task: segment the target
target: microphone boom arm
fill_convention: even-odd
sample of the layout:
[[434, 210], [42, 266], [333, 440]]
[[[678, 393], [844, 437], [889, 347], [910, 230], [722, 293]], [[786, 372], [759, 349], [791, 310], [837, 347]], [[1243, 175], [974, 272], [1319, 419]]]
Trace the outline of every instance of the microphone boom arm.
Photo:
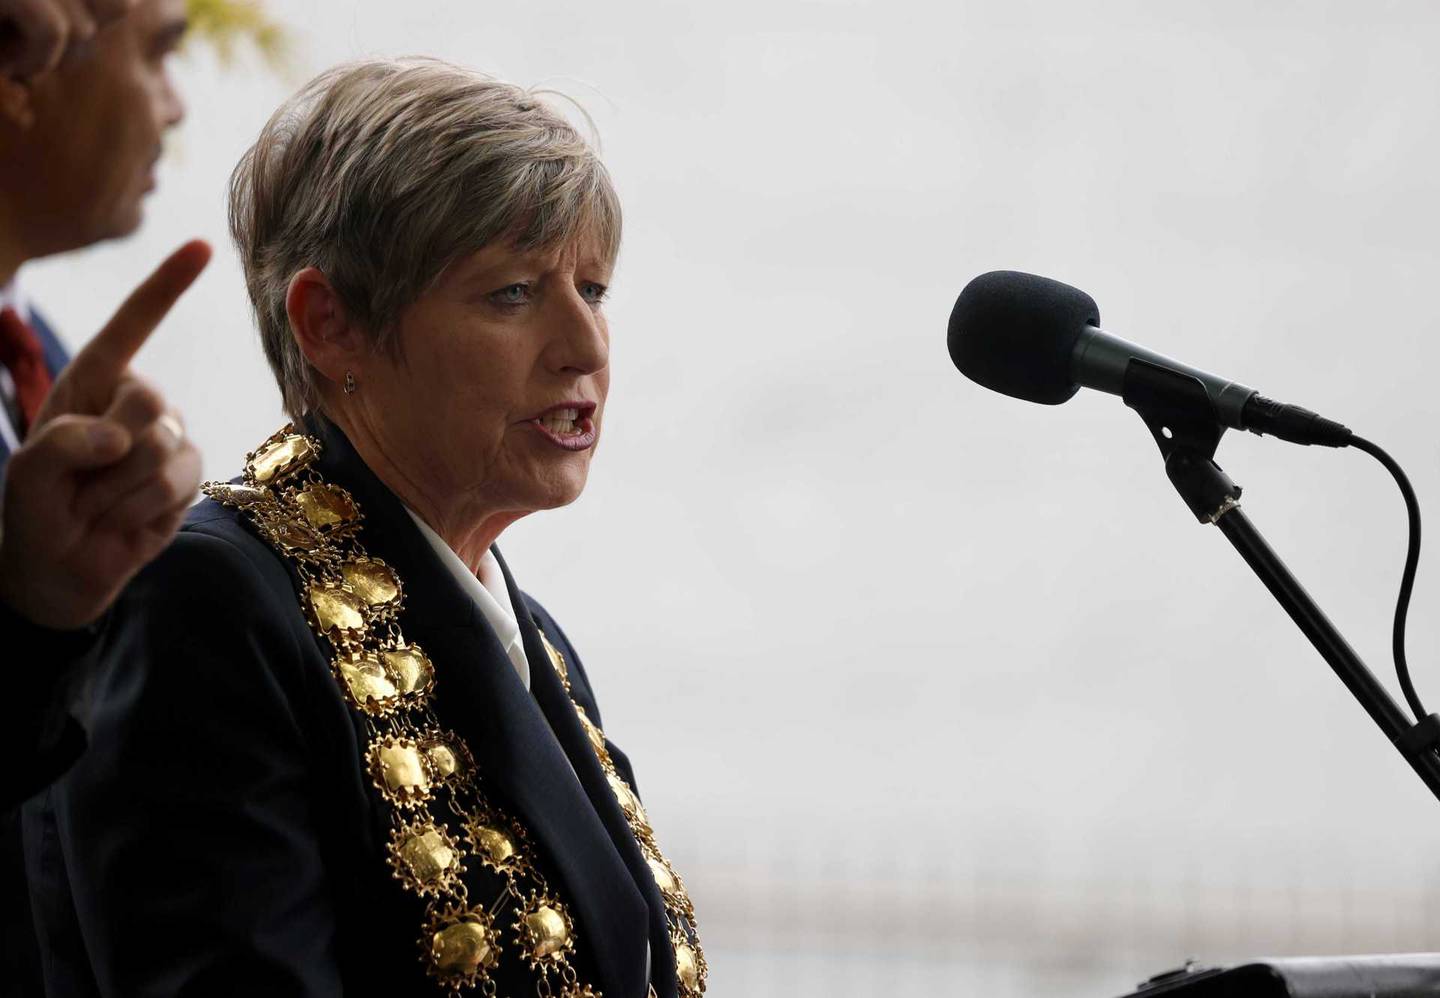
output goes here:
[[1214, 461], [1214, 455], [1225, 430], [1200, 379], [1138, 358], [1131, 361], [1125, 371], [1123, 399], [1144, 421], [1164, 456], [1166, 474], [1199, 522], [1216, 525], [1429, 789], [1440, 800], [1440, 718], [1433, 714], [1413, 724], [1238, 506], [1241, 489]]

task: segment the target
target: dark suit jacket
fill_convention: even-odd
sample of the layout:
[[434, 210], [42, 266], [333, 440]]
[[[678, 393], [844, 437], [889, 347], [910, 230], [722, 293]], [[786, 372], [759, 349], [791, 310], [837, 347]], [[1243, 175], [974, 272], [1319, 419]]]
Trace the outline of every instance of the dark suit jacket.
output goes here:
[[[62, 634], [38, 628], [0, 603], [0, 639], [18, 661], [34, 663], [9, 670], [10, 694], [16, 707], [12, 722], [0, 729], [0, 756], [10, 761], [0, 773], [0, 997], [39, 995], [39, 972], [23, 875], [18, 821], [12, 809], [67, 769], [85, 746], [84, 733], [70, 716], [70, 683], [92, 642], [89, 633]], [[69, 360], [68, 352], [43, 317], [32, 311], [27, 318], [39, 337], [50, 376], [55, 377]], [[11, 451], [0, 437], [0, 483]]]
[[[364, 727], [342, 699], [324, 652], [303, 617], [289, 569], [231, 510], [207, 500], [194, 508], [173, 544], [131, 584], [110, 619], [88, 719], [91, 749], [59, 783], [24, 807], [26, 859], [47, 987], [51, 996], [408, 996], [440, 993], [420, 970], [421, 904], [393, 880], [384, 860], [388, 821], [361, 763]], [[641, 998], [646, 992], [647, 942], [656, 992], [674, 998], [675, 973], [661, 898], [562, 686], [548, 663], [534, 620], [568, 658], [577, 700], [594, 719], [599, 716], [580, 660], [555, 622], [506, 575], [532, 669], [532, 693], [525, 690], [484, 616], [445, 569], [396, 498], [373, 475], [334, 426], [315, 424], [324, 444], [320, 473], [353, 492], [367, 520], [362, 537], [369, 552], [393, 565], [406, 586], [402, 627], [436, 664], [438, 719], [468, 743], [488, 783], [529, 829], [551, 884], [571, 903], [579, 938], [578, 970], [609, 998]], [[502, 993], [534, 993], [525, 982], [501, 979]], [[612, 745], [616, 765], [634, 785], [629, 763]]]
[[[16, 702], [24, 705], [15, 723], [0, 731], [0, 755], [15, 761], [0, 773], [0, 884], [10, 884], [9, 875], [2, 867], [10, 853], [5, 814], [68, 767], [84, 745], [84, 734], [68, 714], [68, 681], [74, 666], [93, 642], [88, 632], [60, 633], [38, 628], [0, 604], [0, 632], [9, 647], [20, 650], [21, 656], [32, 654], [41, 656], [36, 668], [21, 669], [14, 692]], [[42, 344], [46, 365], [53, 379], [69, 361], [69, 353], [41, 314], [32, 310], [27, 318]], [[0, 483], [11, 453], [4, 440], [0, 437]], [[7, 969], [6, 950], [0, 950], [0, 969]]]
[[[13, 894], [7, 862], [12, 853], [8, 812], [68, 767], [84, 745], [84, 735], [68, 714], [68, 680], [77, 661], [93, 642], [88, 633], [60, 633], [38, 628], [0, 603], [0, 635], [21, 661], [33, 655], [38, 657], [34, 667], [16, 669], [11, 692], [19, 708], [13, 723], [0, 727], [0, 755], [12, 762], [0, 770], [0, 887], [6, 888], [0, 895], [0, 926], [10, 927], [9, 901]], [[44, 348], [46, 362], [53, 378], [68, 361], [68, 353], [43, 318], [33, 311], [28, 318]], [[9, 943], [0, 948], [0, 971], [9, 970]], [[0, 482], [10, 451], [0, 438]]]

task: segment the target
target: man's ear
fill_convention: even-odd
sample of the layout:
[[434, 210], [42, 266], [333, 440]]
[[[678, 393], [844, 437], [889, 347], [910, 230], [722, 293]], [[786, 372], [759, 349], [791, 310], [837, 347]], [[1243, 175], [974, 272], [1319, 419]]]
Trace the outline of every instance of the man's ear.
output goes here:
[[367, 341], [350, 322], [338, 295], [324, 273], [315, 267], [306, 267], [292, 277], [287, 290], [286, 309], [291, 329], [298, 345], [311, 366], [333, 383], [343, 383], [347, 371], [361, 376], [364, 362], [370, 352]]

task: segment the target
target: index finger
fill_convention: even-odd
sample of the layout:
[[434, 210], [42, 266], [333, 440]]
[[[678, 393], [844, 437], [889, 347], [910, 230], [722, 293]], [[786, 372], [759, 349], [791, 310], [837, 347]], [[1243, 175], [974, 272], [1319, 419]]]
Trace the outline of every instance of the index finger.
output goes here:
[[89, 376], [117, 379], [141, 347], [178, 299], [207, 265], [211, 255], [211, 247], [203, 240], [192, 240], [175, 251], [140, 285], [134, 290], [96, 337], [77, 354], [70, 367]]

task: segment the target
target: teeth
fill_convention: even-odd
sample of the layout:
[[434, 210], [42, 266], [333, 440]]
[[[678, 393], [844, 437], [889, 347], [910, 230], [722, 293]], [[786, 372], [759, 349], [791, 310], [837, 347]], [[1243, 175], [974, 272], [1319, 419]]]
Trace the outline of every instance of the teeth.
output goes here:
[[546, 414], [540, 418], [540, 422], [547, 430], [558, 435], [571, 435], [579, 432], [577, 425], [580, 417], [580, 411], [574, 407], [566, 409], [558, 409]]

